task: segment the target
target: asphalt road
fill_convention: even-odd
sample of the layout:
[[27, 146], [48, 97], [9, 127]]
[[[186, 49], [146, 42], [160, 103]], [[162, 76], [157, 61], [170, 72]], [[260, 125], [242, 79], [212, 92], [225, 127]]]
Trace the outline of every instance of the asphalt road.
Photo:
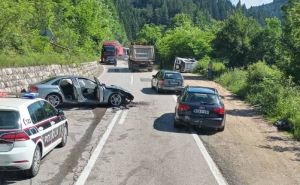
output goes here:
[[119, 85], [131, 91], [135, 96], [134, 102], [125, 108], [115, 109], [103, 107], [66, 107], [65, 112], [69, 120], [69, 131], [68, 144], [63, 148], [55, 149], [43, 159], [39, 174], [35, 178], [27, 179], [19, 172], [0, 173], [0, 184], [47, 184], [53, 185], [62, 184], [74, 184], [79, 185], [84, 184], [123, 185], [127, 184], [138, 185], [187, 185], [202, 184], [209, 185], [227, 183], [210, 157], [198, 136], [189, 129], [178, 130], [173, 128], [173, 119], [176, 96], [172, 94], [156, 94], [150, 87], [152, 72], [130, 73], [127, 68], [126, 62], [119, 62], [117, 67], [106, 66], [103, 75], [99, 78], [102, 83]]

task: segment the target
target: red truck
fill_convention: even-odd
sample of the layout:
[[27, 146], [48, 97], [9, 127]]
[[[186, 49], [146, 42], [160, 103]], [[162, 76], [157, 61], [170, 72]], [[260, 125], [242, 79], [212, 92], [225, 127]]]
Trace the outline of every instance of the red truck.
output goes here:
[[124, 50], [122, 45], [117, 41], [104, 41], [103, 44], [101, 54], [101, 59], [100, 61], [101, 63], [112, 64], [116, 65], [117, 63], [117, 58], [123, 56], [124, 54]]

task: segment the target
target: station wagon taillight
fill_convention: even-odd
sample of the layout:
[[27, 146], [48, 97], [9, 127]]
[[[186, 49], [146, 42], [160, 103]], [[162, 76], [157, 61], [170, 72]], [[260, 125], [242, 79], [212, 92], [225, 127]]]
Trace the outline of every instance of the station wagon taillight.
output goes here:
[[29, 91], [35, 93], [39, 92], [38, 91], [38, 87], [34, 86], [35, 85], [30, 85], [29, 87]]
[[218, 108], [214, 108], [213, 111], [218, 114], [220, 115], [224, 115], [225, 113], [225, 109], [222, 107], [216, 107]]
[[179, 104], [178, 109], [178, 111], [186, 111], [190, 110], [190, 106], [189, 106], [185, 104]]
[[9, 133], [2, 135], [1, 138], [2, 140], [11, 141], [25, 141], [30, 139], [28, 135], [25, 132], [21, 131], [22, 132], [17, 132]]

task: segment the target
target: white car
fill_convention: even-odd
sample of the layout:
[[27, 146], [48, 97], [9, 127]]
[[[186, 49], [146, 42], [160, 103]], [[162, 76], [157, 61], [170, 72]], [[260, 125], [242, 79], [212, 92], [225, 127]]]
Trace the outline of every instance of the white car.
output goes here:
[[37, 175], [40, 167], [41, 159], [49, 152], [57, 146], [63, 147], [67, 143], [68, 127], [68, 122], [62, 111], [56, 109], [49, 103], [43, 99], [17, 98], [0, 98], [0, 171], [11, 171], [24, 170], [29, 178]]

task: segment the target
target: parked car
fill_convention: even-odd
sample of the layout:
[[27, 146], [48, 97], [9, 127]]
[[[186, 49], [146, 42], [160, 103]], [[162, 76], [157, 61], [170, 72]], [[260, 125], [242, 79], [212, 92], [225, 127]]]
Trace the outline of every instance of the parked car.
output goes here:
[[123, 104], [127, 103], [133, 100], [134, 96], [128, 91], [118, 86], [101, 84], [95, 76], [94, 80], [79, 76], [59, 76], [57, 77], [50, 78], [35, 84], [29, 85], [29, 92], [38, 93], [40, 98], [43, 98], [47, 100], [55, 107], [65, 103], [78, 104], [78, 103], [99, 104], [109, 104], [113, 106], [119, 106]]
[[20, 170], [25, 171], [28, 177], [33, 177], [37, 175], [39, 170], [42, 158], [53, 149], [58, 146], [62, 147], [66, 145], [68, 132], [68, 121], [64, 115], [63, 111], [56, 109], [48, 102], [42, 99], [16, 98], [0, 98], [0, 171], [16, 171]]
[[184, 79], [182, 75], [179, 72], [166, 70], [161, 70], [156, 73], [158, 74], [153, 75], [153, 77], [151, 81], [151, 86], [153, 90], [154, 88], [157, 92], [158, 93], [165, 91], [181, 91], [184, 87]]
[[205, 127], [213, 128], [218, 130], [223, 131], [225, 127], [225, 117], [226, 117], [224, 104], [216, 89], [212, 88], [196, 86], [188, 86], [183, 90], [181, 94], [178, 98], [177, 103], [175, 108], [175, 112], [174, 127], [180, 127], [185, 125], [189, 125], [194, 126], [198, 128]]

